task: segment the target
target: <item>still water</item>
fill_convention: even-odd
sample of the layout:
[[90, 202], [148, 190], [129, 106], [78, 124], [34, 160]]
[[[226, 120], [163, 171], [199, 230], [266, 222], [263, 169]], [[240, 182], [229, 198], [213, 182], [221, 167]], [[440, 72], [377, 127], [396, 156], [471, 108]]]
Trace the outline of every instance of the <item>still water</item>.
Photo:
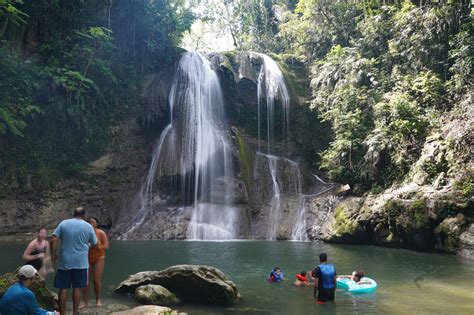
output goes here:
[[[189, 306], [176, 308], [191, 314], [355, 314], [474, 314], [474, 262], [447, 255], [399, 250], [367, 246], [332, 245], [304, 242], [248, 241], [224, 242], [151, 241], [112, 241], [110, 250], [107, 254], [104, 278], [104, 303], [132, 304], [132, 298], [114, 293], [112, 289], [130, 274], [147, 270], [160, 270], [175, 264], [203, 264], [217, 267], [236, 283], [243, 299], [236, 306], [227, 308], [219, 307]], [[314, 268], [317, 262], [317, 256], [323, 251], [327, 253], [331, 263], [335, 264], [338, 274], [349, 274], [356, 269], [364, 270], [365, 274], [378, 282], [378, 291], [372, 294], [351, 294], [340, 291], [336, 291], [336, 302], [323, 305], [316, 305], [312, 297], [312, 288], [297, 288], [292, 286], [296, 273]], [[2, 255], [0, 262], [0, 273], [14, 270], [21, 262], [21, 255], [27, 243], [0, 243], [0, 251]], [[289, 281], [279, 284], [270, 284], [265, 281], [273, 266], [280, 266]], [[49, 275], [47, 280], [51, 288], [53, 275]]]

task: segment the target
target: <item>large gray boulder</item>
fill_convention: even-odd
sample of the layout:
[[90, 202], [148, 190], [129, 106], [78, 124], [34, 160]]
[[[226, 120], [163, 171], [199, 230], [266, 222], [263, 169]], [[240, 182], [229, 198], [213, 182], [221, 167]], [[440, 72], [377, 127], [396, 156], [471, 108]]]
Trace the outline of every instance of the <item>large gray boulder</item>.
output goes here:
[[222, 305], [233, 305], [240, 299], [240, 295], [235, 284], [225, 276], [223, 272], [216, 268], [208, 266], [192, 265], [176, 265], [161, 271], [150, 271], [140, 272], [130, 276], [116, 288], [116, 292], [127, 293], [134, 293], [137, 288], [144, 285], [152, 284], [161, 285], [174, 293], [179, 297], [181, 301], [201, 304]]
[[175, 305], [180, 303], [180, 301], [174, 294], [164, 287], [159, 285], [150, 284], [138, 287], [135, 292], [135, 300], [142, 304], [146, 304], [159, 305], [170, 306]]

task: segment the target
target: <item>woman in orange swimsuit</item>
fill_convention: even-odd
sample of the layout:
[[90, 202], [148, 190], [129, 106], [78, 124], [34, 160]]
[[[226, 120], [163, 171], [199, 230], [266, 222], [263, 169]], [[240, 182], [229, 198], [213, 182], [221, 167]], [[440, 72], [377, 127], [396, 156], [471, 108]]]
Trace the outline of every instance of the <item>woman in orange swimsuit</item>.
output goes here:
[[89, 282], [88, 286], [83, 289], [83, 297], [84, 301], [81, 307], [88, 307], [90, 284], [90, 280], [93, 279], [95, 298], [96, 296], [96, 306], [102, 306], [101, 297], [101, 281], [105, 263], [105, 250], [109, 249], [109, 244], [108, 239], [106, 233], [102, 230], [97, 228], [98, 224], [98, 220], [93, 217], [89, 217], [88, 221], [93, 227], [95, 231], [98, 243], [96, 247], [90, 247], [88, 259], [89, 259]]

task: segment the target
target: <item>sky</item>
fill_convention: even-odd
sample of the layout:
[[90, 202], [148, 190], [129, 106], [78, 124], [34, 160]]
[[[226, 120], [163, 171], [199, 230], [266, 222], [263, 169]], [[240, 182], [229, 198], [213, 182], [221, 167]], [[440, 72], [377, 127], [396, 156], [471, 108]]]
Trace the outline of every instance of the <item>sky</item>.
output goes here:
[[181, 47], [189, 51], [214, 52], [218, 52], [234, 50], [235, 48], [233, 44], [232, 38], [228, 31], [215, 21], [204, 21], [199, 17], [203, 17], [206, 13], [206, 5], [212, 2], [214, 6], [223, 5], [221, 0], [212, 0], [202, 4], [195, 5], [192, 10], [198, 17], [190, 28], [192, 29], [184, 34], [180, 47]]

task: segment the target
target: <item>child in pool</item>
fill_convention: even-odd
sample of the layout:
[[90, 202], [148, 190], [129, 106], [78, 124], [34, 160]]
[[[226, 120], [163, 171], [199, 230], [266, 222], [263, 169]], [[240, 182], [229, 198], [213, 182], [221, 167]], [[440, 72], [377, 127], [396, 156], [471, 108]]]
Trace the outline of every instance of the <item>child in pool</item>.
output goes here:
[[271, 273], [270, 273], [268, 281], [272, 283], [276, 282], [280, 282], [286, 280], [284, 277], [283, 272], [282, 272], [280, 267], [275, 267]]
[[309, 280], [306, 271], [301, 271], [301, 273], [296, 275], [296, 279], [293, 285], [296, 286], [309, 286]]

